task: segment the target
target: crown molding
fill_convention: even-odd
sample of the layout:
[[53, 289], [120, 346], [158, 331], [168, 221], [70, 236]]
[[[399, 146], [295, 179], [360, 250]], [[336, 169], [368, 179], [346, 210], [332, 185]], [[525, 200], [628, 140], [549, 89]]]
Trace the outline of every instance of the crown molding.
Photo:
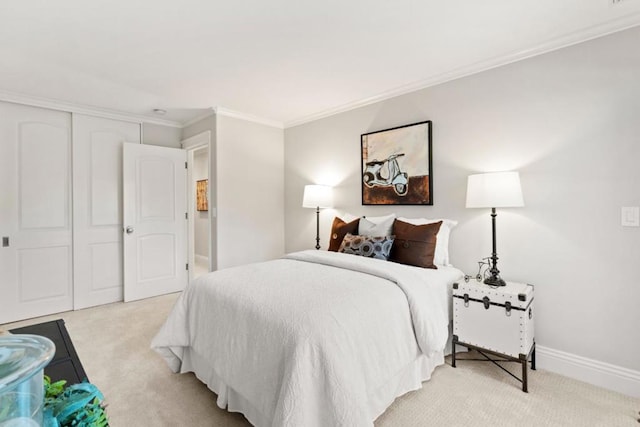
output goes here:
[[243, 120], [261, 124], [272, 127], [283, 129], [284, 127], [283, 123], [281, 122], [252, 115], [232, 110], [222, 107], [216, 107], [214, 110], [215, 114], [228, 117], [235, 118]]
[[44, 108], [72, 113], [83, 114], [110, 119], [131, 122], [140, 124], [146, 123], [178, 128], [183, 128], [182, 124], [178, 122], [122, 112], [118, 111], [72, 103], [58, 100], [10, 92], [0, 90], [0, 101], [8, 102]]
[[184, 128], [213, 115], [218, 115], [240, 119], [282, 129], [284, 123], [273, 120], [235, 111], [221, 107], [211, 108], [203, 114], [192, 119], [184, 123], [150, 117], [101, 108], [72, 103], [63, 101], [0, 90], [0, 101], [8, 102], [32, 106], [73, 113], [82, 114], [111, 119], [131, 122], [140, 124], [146, 123], [178, 128]]
[[554, 39], [529, 49], [522, 50], [475, 63], [416, 82], [398, 87], [371, 97], [349, 103], [333, 108], [325, 110], [284, 123], [284, 129], [289, 128], [369, 105], [395, 97], [444, 83], [523, 60], [529, 58], [602, 37], [632, 28], [640, 25], [640, 13], [635, 13], [609, 22], [582, 29]]

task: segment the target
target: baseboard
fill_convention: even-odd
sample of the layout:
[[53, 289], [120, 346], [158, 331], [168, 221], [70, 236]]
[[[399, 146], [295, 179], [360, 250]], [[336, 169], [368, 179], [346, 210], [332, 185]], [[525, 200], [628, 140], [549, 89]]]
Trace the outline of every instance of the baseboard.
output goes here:
[[640, 399], [640, 372], [557, 350], [541, 346], [536, 346], [536, 360], [537, 366], [543, 369], [627, 395]]

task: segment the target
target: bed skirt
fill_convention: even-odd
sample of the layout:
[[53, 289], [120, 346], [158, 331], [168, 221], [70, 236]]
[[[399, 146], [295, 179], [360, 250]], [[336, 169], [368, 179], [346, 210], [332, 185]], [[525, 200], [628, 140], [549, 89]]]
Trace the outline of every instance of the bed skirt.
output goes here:
[[[257, 427], [271, 427], [271, 421], [266, 417], [246, 399], [232, 388], [228, 386], [201, 355], [188, 347], [184, 349], [180, 373], [191, 372], [212, 391], [217, 394], [217, 405], [221, 408], [229, 411], [242, 413], [249, 422]], [[369, 395], [368, 407], [372, 426], [374, 420], [380, 416], [393, 402], [399, 396], [421, 388], [423, 382], [429, 380], [434, 369], [444, 363], [444, 352], [436, 352], [431, 357], [421, 355], [392, 378], [383, 386]]]

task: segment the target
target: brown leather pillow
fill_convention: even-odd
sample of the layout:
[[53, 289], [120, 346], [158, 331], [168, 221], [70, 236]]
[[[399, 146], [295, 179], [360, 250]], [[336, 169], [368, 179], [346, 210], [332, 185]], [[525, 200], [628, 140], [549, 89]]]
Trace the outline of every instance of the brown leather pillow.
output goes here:
[[344, 222], [341, 218], [335, 217], [332, 226], [331, 233], [329, 241], [329, 246], [328, 251], [332, 251], [337, 252], [346, 234], [349, 233], [356, 235], [358, 230], [359, 218], [349, 223]]
[[421, 225], [414, 225], [399, 220], [395, 220], [393, 228], [393, 233], [395, 237], [389, 260], [395, 262], [419, 267], [437, 269], [433, 262], [436, 243], [436, 236], [443, 221]]

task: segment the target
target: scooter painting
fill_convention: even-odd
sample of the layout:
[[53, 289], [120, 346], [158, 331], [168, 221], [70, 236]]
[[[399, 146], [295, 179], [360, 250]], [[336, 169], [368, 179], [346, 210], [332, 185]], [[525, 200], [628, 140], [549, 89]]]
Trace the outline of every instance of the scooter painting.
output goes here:
[[[366, 163], [363, 175], [363, 182], [367, 187], [372, 188], [377, 186], [384, 187], [388, 187], [392, 186], [395, 192], [400, 196], [406, 195], [408, 191], [408, 174], [401, 171], [397, 158], [406, 155], [403, 153], [390, 155], [387, 159], [381, 161], [375, 160]], [[385, 178], [382, 173], [384, 169], [387, 173]]]

